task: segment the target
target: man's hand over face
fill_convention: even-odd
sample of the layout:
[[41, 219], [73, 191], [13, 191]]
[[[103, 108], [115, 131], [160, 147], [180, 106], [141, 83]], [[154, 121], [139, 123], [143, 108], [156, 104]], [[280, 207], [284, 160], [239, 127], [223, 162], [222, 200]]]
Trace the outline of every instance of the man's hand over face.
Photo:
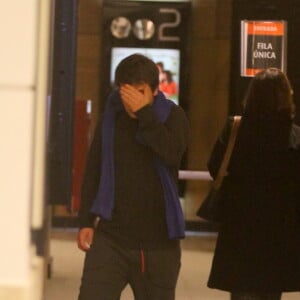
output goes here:
[[133, 114], [140, 109], [145, 106], [152, 103], [154, 95], [149, 85], [142, 83], [144, 84], [133, 85], [125, 84], [121, 86], [120, 91], [121, 98], [124, 106], [126, 110], [129, 114]]

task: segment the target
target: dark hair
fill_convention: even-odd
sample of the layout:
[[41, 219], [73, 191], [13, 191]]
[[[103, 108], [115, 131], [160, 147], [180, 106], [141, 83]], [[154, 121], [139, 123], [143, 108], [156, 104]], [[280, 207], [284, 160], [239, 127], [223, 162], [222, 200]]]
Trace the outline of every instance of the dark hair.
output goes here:
[[293, 94], [292, 88], [288, 78], [282, 71], [276, 68], [268, 68], [257, 73], [250, 83], [245, 99], [244, 107], [245, 111], [245, 114], [254, 116], [275, 115], [290, 118], [294, 116], [295, 111], [295, 107], [292, 94]]
[[164, 63], [160, 61], [155, 63], [157, 64], [156, 65], [159, 67], [163, 70], [164, 68]]
[[169, 82], [169, 83], [173, 81], [173, 76], [171, 71], [167, 70], [164, 71], [164, 72], [166, 75], [167, 82]]
[[144, 83], [149, 84], [152, 91], [153, 91], [158, 87], [159, 83], [159, 73], [158, 69], [156, 65], [152, 60], [145, 56], [140, 54], [133, 54], [123, 59], [119, 64], [116, 69], [115, 74], [115, 85], [119, 86], [126, 83], [131, 84], [137, 84]]

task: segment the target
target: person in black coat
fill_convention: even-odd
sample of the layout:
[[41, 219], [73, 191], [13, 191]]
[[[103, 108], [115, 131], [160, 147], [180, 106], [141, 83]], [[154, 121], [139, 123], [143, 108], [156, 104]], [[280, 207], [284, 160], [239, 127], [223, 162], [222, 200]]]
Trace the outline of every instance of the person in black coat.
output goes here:
[[[235, 145], [228, 168], [228, 173], [222, 185], [222, 218], [208, 283], [208, 287], [231, 292], [231, 300], [276, 300], [281, 299], [281, 292], [300, 291], [300, 131], [300, 127], [292, 123], [295, 109], [290, 82], [284, 73], [275, 68], [268, 68], [258, 73], [251, 81], [245, 99], [244, 111]], [[230, 117], [214, 147], [208, 163], [208, 168], [212, 177], [216, 177], [220, 165], [225, 151], [233, 119]]]
[[[111, 300], [120, 299], [123, 290], [128, 283], [132, 288], [135, 300], [174, 300], [176, 286], [181, 264], [181, 254], [180, 241], [185, 235], [184, 218], [177, 190], [178, 171], [182, 157], [187, 148], [189, 127], [187, 118], [182, 108], [166, 98], [158, 89], [159, 81], [158, 68], [152, 60], [142, 54], [134, 54], [124, 58], [117, 66], [115, 74], [116, 87], [108, 97], [103, 114], [100, 119], [88, 154], [82, 187], [79, 217], [78, 247], [86, 252], [79, 296], [78, 300]], [[94, 221], [100, 219], [96, 226]]]

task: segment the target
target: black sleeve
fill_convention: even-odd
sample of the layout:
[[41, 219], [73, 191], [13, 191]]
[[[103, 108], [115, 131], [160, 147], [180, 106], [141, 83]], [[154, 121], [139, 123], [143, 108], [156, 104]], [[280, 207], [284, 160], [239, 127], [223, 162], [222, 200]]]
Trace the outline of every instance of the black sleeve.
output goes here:
[[151, 148], [153, 152], [169, 166], [178, 168], [180, 164], [183, 154], [187, 147], [188, 142], [189, 126], [186, 116], [182, 108], [174, 105], [165, 123], [162, 123], [158, 120], [150, 106], [145, 106], [136, 113], [139, 120], [139, 130], [145, 144]]
[[98, 190], [99, 183], [101, 170], [101, 122], [99, 122], [95, 131], [94, 137], [90, 147], [86, 162], [85, 170], [82, 184], [81, 189], [81, 194], [79, 214], [79, 228], [88, 227], [93, 227], [95, 217], [90, 211], [92, 204]]
[[233, 123], [233, 117], [230, 117], [224, 127], [222, 131], [214, 145], [208, 161], [207, 165], [209, 172], [213, 179], [215, 179], [223, 159], [227, 145], [229, 137]]
[[296, 207], [298, 213], [300, 216], [300, 178], [299, 174], [300, 166], [300, 128], [298, 125], [294, 124], [293, 125], [291, 129], [290, 140], [290, 146], [293, 151], [294, 155], [293, 166], [294, 166], [293, 171], [294, 176], [295, 180], [294, 179], [295, 185], [294, 183], [295, 191]]

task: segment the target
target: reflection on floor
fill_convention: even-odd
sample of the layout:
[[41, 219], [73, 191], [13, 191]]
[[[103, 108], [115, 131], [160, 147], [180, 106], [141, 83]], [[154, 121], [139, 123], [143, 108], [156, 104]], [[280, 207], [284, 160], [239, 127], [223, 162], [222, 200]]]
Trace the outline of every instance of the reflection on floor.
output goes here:
[[[215, 243], [216, 235], [203, 233], [199, 234], [191, 233], [187, 233], [187, 237], [182, 243], [183, 252], [182, 253], [182, 267], [178, 283], [176, 295], [176, 300], [229, 300], [229, 294], [221, 291], [208, 289], [206, 283], [208, 275]], [[51, 235], [50, 253], [53, 259], [51, 267], [51, 278], [46, 281], [45, 294], [45, 300], [75, 300], [77, 299], [84, 254], [76, 248], [76, 232], [71, 230], [52, 230]], [[300, 299], [299, 293], [285, 293], [281, 300], [293, 300]], [[129, 287], [124, 290], [121, 300], [133, 300], [133, 296]]]

